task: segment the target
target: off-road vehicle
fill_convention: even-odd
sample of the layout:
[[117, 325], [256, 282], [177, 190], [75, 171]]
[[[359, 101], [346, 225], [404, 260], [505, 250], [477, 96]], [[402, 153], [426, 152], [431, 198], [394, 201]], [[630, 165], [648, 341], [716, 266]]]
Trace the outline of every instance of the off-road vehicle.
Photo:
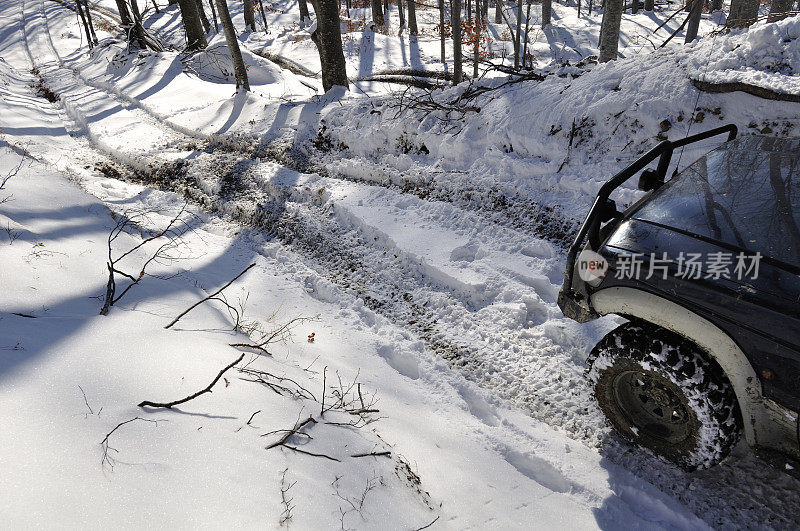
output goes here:
[[[753, 448], [800, 458], [800, 207], [800, 140], [751, 135], [736, 139], [736, 126], [729, 125], [675, 141], [664, 140], [602, 186], [567, 255], [565, 279], [557, 302], [565, 315], [582, 323], [612, 313], [629, 320], [609, 333], [594, 348], [587, 359], [587, 372], [599, 405], [616, 431], [635, 444], [642, 445], [690, 470], [714, 465], [728, 454], [742, 433]], [[727, 133], [728, 141], [666, 180], [674, 151], [679, 147]], [[638, 188], [646, 193], [622, 213], [610, 197], [613, 191], [638, 173]]]

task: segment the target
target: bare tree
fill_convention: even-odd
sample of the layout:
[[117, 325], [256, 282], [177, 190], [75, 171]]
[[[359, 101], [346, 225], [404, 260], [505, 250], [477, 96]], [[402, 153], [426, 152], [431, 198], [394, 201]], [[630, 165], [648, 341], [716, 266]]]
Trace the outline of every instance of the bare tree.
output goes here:
[[349, 85], [346, 72], [346, 65], [343, 51], [338, 0], [311, 0], [316, 16], [317, 26], [311, 36], [318, 49], [322, 70], [322, 77], [323, 87], [326, 92], [334, 86], [342, 86], [347, 89]]
[[758, 16], [758, 11], [760, 4], [760, 0], [732, 0], [730, 12], [728, 19], [727, 25], [733, 27], [745, 27], [750, 26], [755, 21]]
[[299, 0], [300, 22], [301, 26], [305, 26], [305, 24], [310, 23], [311, 20], [307, 2], [306, 0]]
[[219, 32], [219, 24], [215, 7], [214, 0], [208, 0], [209, 5], [211, 10], [214, 22], [214, 26], [215, 32]]
[[502, 23], [502, 0], [495, 0], [495, 14], [494, 21], [497, 25], [498, 24]]
[[243, 87], [246, 91], [250, 90], [249, 82], [245, 65], [242, 57], [234, 27], [231, 19], [226, 0], [215, 0], [225, 35], [226, 41], [234, 68], [237, 89]]
[[252, 0], [243, 0], [243, 6], [245, 25], [245, 30], [256, 31], [255, 22], [255, 6]]
[[409, 34], [413, 36], [418, 35], [418, 29], [416, 15], [416, 4], [415, 0], [408, 0], [408, 20]]
[[769, 22], [774, 22], [786, 18], [794, 3], [794, 0], [772, 0], [772, 2], [767, 20]]
[[372, 18], [373, 23], [378, 26], [384, 26], [385, 23], [381, 0], [371, 0], [371, 4]]
[[210, 30], [210, 23], [205, 12], [202, 2], [202, 0], [195, 0], [200, 18], [205, 32], [208, 33]]
[[[654, 0], [644, 0], [644, 10], [650, 12], [654, 11]], [[720, 1], [721, 4], [721, 0], [714, 0], [716, 1]]]
[[452, 0], [451, 25], [452, 26], [454, 58], [453, 71], [453, 84], [456, 85], [461, 82], [463, 77], [462, 72], [462, 46], [461, 23], [461, 0]]
[[179, 5], [186, 34], [187, 44], [186, 51], [194, 51], [204, 49], [207, 45], [205, 34], [198, 8], [197, 0], [179, 0]]
[[401, 0], [397, 0], [398, 13], [400, 25], [400, 28], [398, 34], [402, 34], [402, 30], [406, 25], [404, 12], [403, 5], [403, 1]]
[[514, 66], [515, 69], [519, 69], [520, 65], [521, 39], [521, 30], [522, 12], [523, 0], [518, 0], [517, 10], [516, 31], [514, 42], [515, 59]]
[[693, 0], [689, 16], [685, 39], [685, 43], [689, 43], [695, 40], [697, 36], [702, 13], [703, 4], [703, 0]]
[[83, 6], [80, 0], [76, 0], [77, 11], [80, 19], [84, 27], [84, 30], [86, 35], [89, 48], [93, 48], [94, 44], [95, 44], [92, 39], [89, 27], [84, 11]]
[[445, 31], [445, 4], [444, 0], [438, 0], [439, 20], [440, 42], [440, 55], [441, 63], [446, 64], [446, 54]]
[[[552, 15], [552, 0], [542, 0], [542, 16], [541, 27], [545, 28], [551, 25]], [[527, 31], [526, 34], [527, 37]]]
[[605, 62], [617, 59], [619, 37], [623, 4], [623, 0], [606, 0], [602, 23], [600, 39], [600, 45], [599, 62]]

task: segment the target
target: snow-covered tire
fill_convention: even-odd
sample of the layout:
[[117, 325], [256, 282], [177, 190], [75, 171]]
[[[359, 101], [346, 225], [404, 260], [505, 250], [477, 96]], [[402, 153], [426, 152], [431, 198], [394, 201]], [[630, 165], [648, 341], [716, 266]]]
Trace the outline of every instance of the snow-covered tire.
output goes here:
[[588, 360], [587, 376], [594, 386], [594, 393], [600, 407], [616, 431], [629, 441], [647, 448], [688, 470], [707, 468], [718, 463], [731, 451], [741, 433], [739, 408], [734, 392], [722, 369], [692, 342], [672, 332], [646, 322], [629, 322], [608, 333], [593, 349]]

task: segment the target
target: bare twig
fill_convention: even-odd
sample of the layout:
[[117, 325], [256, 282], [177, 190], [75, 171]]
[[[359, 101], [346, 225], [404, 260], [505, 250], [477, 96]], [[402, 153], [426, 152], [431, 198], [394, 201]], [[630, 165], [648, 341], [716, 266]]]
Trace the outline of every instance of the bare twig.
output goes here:
[[279, 518], [279, 525], [283, 526], [284, 524], [288, 524], [292, 518], [292, 511], [295, 507], [292, 503], [293, 498], [289, 498], [288, 495], [289, 490], [296, 484], [296, 481], [288, 484], [286, 480], [286, 474], [289, 468], [287, 468], [282, 472], [281, 481], [281, 502], [284, 508]]
[[229, 370], [243, 359], [245, 354], [243, 352], [240, 357], [235, 360], [234, 362], [223, 368], [210, 384], [206, 388], [187, 397], [179, 400], [167, 403], [160, 403], [148, 401], [144, 401], [138, 404], [138, 407], [142, 407], [169, 408], [189, 401], [203, 394], [212, 392], [212, 388], [227, 370]]
[[290, 337], [290, 331], [299, 324], [303, 322], [312, 319], [307, 317], [296, 317], [278, 327], [270, 332], [265, 332], [259, 323], [251, 323], [246, 326], [241, 327], [242, 331], [251, 335], [260, 334], [261, 337], [250, 343], [232, 343], [228, 345], [237, 348], [244, 348], [258, 350], [270, 356], [272, 355], [265, 347], [276, 341]]
[[288, 440], [291, 436], [297, 433], [305, 426], [310, 423], [316, 424], [317, 420], [314, 420], [312, 416], [310, 416], [301, 422], [296, 423], [292, 429], [286, 431], [285, 435], [281, 439], [276, 442], [265, 447], [265, 449], [269, 449], [273, 448], [277, 446], [283, 446]]
[[375, 456], [373, 457], [383, 456], [390, 457], [392, 452], [388, 451], [383, 451], [381, 452], [374, 452], [355, 454], [351, 455], [351, 457], [356, 458], [366, 457]]
[[261, 410], [257, 410], [259, 411], [254, 412], [249, 419], [246, 424], [249, 425], [250, 425], [252, 421], [255, 416], [256, 415], [261, 412]]
[[93, 410], [89, 404], [87, 399], [86, 394], [80, 385], [78, 386], [83, 396], [85, 404], [88, 409], [90, 414], [94, 415], [94, 411]]
[[439, 515], [428, 524], [422, 527], [416, 529], [415, 531], [422, 531], [432, 526], [435, 522], [439, 520], [440, 516], [441, 515]]
[[109, 451], [119, 452], [115, 448], [111, 447], [109, 441], [110, 436], [118, 429], [124, 425], [128, 424], [137, 420], [154, 423], [156, 426], [159, 420], [142, 418], [138, 416], [122, 422], [117, 425], [109, 432], [105, 436], [100, 444], [103, 451], [101, 462], [104, 465], [108, 465], [113, 469], [115, 462], [113, 458], [109, 455]]
[[197, 302], [180, 314], [167, 325], [163, 328], [167, 329], [171, 328], [175, 323], [192, 310], [201, 304], [209, 300], [214, 298], [249, 270], [257, 264], [252, 263], [234, 277], [219, 289], [206, 297]]

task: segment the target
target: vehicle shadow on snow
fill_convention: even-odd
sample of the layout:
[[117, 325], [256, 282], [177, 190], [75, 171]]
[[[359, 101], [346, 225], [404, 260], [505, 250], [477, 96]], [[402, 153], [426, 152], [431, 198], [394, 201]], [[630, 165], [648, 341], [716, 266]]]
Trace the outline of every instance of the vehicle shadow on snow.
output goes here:
[[[654, 527], [677, 529], [731, 528], [744, 529], [765, 527], [783, 529], [800, 528], [800, 480], [772, 467], [757, 457], [744, 442], [740, 442], [730, 457], [711, 469], [687, 472], [645, 450], [633, 447], [610, 432], [604, 439], [600, 452], [603, 457], [600, 464], [608, 473], [609, 486], [616, 495], [605, 499], [600, 507], [593, 510], [598, 527], [609, 530]], [[641, 526], [634, 525], [627, 519], [619, 517], [632, 512], [642, 519]], [[672, 499], [665, 499], [664, 494]]]

